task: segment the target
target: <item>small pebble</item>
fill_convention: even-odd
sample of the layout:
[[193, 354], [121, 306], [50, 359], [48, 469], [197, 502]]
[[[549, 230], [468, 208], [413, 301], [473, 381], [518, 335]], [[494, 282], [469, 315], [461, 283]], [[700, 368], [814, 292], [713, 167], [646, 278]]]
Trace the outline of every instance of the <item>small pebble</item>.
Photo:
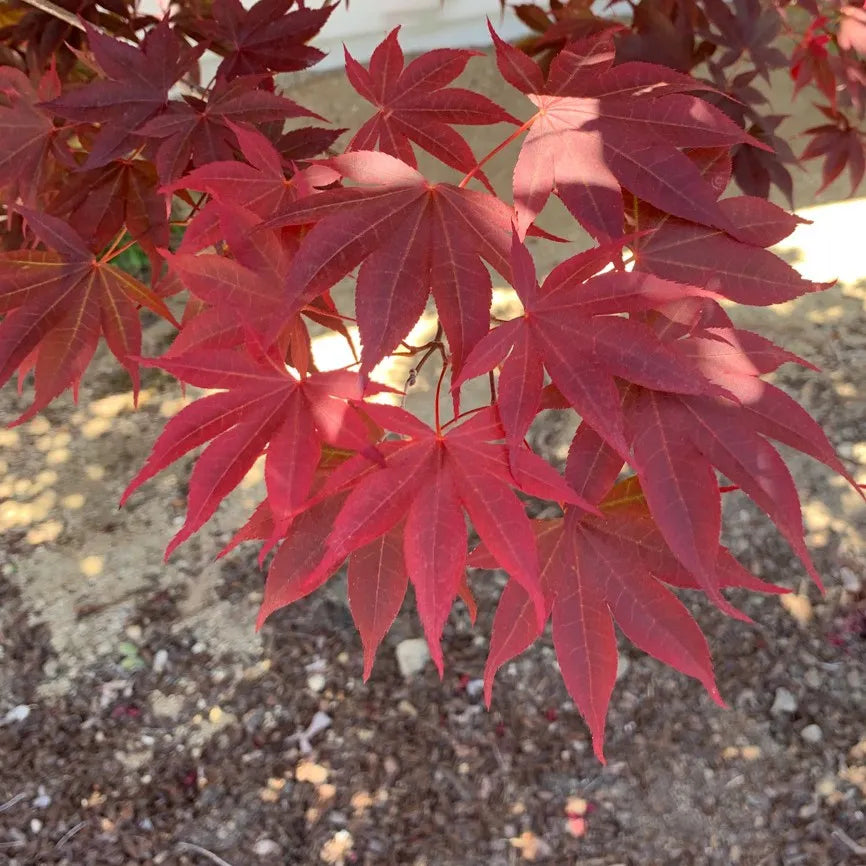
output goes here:
[[143, 633], [141, 626], [136, 624], [132, 624], [125, 629], [125, 633], [130, 641], [137, 642], [141, 640]]
[[39, 819], [35, 818], [31, 820], [29, 825], [31, 831], [35, 834], [39, 833], [43, 827], [43, 822]]
[[168, 652], [164, 649], [160, 649], [155, 653], [152, 666], [155, 673], [160, 673], [165, 670], [168, 659]]
[[420, 638], [402, 640], [397, 646], [395, 651], [400, 672], [404, 679], [419, 673], [423, 669], [430, 658], [429, 648], [425, 639]]
[[253, 848], [254, 853], [258, 856], [261, 857], [275, 856], [281, 854], [281, 848], [274, 840], [266, 838], [256, 842]]
[[38, 794], [32, 802], [32, 807], [40, 809], [44, 809], [51, 805], [52, 800], [51, 796], [47, 794], [44, 786], [40, 785], [38, 788]]
[[794, 694], [782, 687], [776, 690], [773, 704], [770, 711], [774, 715], [795, 713], [798, 707], [798, 701]]
[[324, 688], [326, 683], [326, 679], [324, 675], [320, 673], [314, 673], [307, 678], [307, 688], [314, 693], [320, 693]]
[[16, 706], [9, 710], [6, 714], [0, 721], [0, 726], [25, 721], [29, 716], [31, 711], [29, 705], [22, 704]]
[[398, 711], [410, 717], [418, 717], [418, 710], [412, 703], [404, 699], [398, 703]]
[[483, 691], [484, 685], [483, 679], [471, 679], [466, 685], [466, 693], [470, 699], [474, 699], [481, 695]]
[[820, 726], [816, 724], [810, 724], [801, 730], [801, 736], [806, 743], [816, 744], [823, 739], [823, 732]]
[[850, 568], [843, 566], [840, 570], [840, 577], [844, 588], [848, 593], [856, 594], [860, 592], [862, 588], [862, 582], [859, 576]]

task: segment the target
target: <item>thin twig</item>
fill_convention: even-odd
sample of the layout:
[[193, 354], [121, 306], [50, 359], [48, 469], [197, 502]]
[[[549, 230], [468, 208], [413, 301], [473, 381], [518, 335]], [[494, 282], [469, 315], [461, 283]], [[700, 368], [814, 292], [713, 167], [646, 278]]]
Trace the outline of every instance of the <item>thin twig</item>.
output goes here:
[[204, 848], [193, 843], [183, 842], [179, 842], [177, 846], [180, 851], [190, 851], [201, 855], [207, 858], [217, 866], [230, 866], [232, 865], [214, 853]]
[[0, 813], [4, 812], [11, 808], [26, 797], [26, 792], [20, 792], [1, 805], [0, 806]]
[[83, 23], [70, 12], [57, 5], [49, 0], [24, 0], [25, 3], [60, 20], [81, 31], [86, 31]]
[[859, 856], [866, 855], [866, 846], [861, 845], [854, 840], [840, 828], [836, 826], [834, 826], [831, 834], [844, 844], [854, 853]]
[[56, 850], [60, 848], [73, 838], [78, 832], [85, 827], [87, 822], [81, 821], [68, 830], [58, 841], [55, 845]]

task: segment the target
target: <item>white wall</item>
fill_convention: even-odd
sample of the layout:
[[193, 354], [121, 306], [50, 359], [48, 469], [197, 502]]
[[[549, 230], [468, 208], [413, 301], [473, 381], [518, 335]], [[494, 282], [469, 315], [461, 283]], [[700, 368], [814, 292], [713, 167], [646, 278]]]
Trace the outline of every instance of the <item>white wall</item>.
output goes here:
[[485, 46], [490, 42], [487, 24], [488, 16], [497, 31], [509, 40], [527, 31], [510, 10], [502, 17], [499, 0], [428, 0], [351, 0], [348, 11], [344, 3], [332, 13], [330, 20], [313, 44], [330, 54], [316, 69], [340, 67], [343, 62], [342, 43], [346, 44], [351, 54], [357, 59], [365, 61], [375, 47], [390, 30], [401, 25], [400, 42], [407, 54], [442, 47]]

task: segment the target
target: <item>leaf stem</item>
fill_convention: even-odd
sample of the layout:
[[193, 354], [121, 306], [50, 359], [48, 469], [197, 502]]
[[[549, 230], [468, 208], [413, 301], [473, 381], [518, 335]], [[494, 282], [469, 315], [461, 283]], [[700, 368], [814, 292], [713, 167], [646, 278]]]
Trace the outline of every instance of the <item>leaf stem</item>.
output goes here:
[[507, 138], [480, 160], [466, 175], [458, 184], [459, 188], [464, 188], [468, 183], [487, 162], [506, 147], [514, 141], [524, 132], [530, 128], [538, 116], [538, 113], [524, 123]]
[[440, 420], [440, 402], [441, 390], [445, 375], [449, 365], [449, 361], [443, 357], [442, 369], [437, 384], [435, 398], [435, 405], [434, 409], [435, 415], [435, 429], [437, 436], [441, 435], [442, 431]]
[[101, 258], [101, 262], [106, 263], [130, 247], [135, 243], [134, 239], [129, 241], [122, 249], [118, 250], [118, 247], [126, 234], [126, 231], [121, 231]]
[[442, 430], [446, 429], [455, 423], [467, 417], [490, 407], [486, 405], [484, 406], [480, 406], [460, 413], [444, 424]]

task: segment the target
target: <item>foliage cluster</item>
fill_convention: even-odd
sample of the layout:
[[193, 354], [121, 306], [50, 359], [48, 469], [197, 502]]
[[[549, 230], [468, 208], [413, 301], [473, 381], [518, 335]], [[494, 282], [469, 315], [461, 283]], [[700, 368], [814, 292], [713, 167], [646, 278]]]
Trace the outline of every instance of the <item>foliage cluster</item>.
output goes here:
[[[281, 94], [275, 76], [310, 68], [323, 56], [311, 43], [337, 7], [291, 0], [181, 0], [159, 18], [142, 14], [127, 0], [10, 1], [0, 4], [0, 318], [0, 384], [33, 376], [33, 402], [15, 423], [23, 423], [81, 381], [101, 338], [138, 387], [140, 364], [153, 366], [207, 392], [170, 420], [123, 498], [182, 456], [205, 445], [191, 474], [186, 519], [166, 555], [200, 529], [263, 454], [267, 496], [229, 546], [258, 538], [271, 559], [260, 619], [319, 588], [348, 559], [349, 602], [364, 645], [365, 675], [411, 584], [421, 622], [440, 672], [442, 629], [458, 597], [474, 612], [466, 569], [504, 568], [510, 578], [498, 604], [485, 675], [488, 701], [495, 672], [539, 637], [549, 619], [563, 677], [603, 757], [604, 721], [616, 674], [615, 623], [636, 646], [698, 680], [720, 700], [705, 639], [673, 589], [699, 591], [732, 617], [745, 618], [723, 594], [727, 587], [780, 592], [747, 572], [720, 543], [722, 495], [739, 488], [770, 516], [816, 582], [794, 482], [774, 443], [799, 449], [855, 482], [818, 426], [788, 395], [762, 378], [785, 363], [809, 363], [734, 324], [722, 302], [768, 306], [821, 290], [770, 251], [800, 220], [768, 200], [773, 186], [790, 199], [792, 154], [765, 99], [766, 81], [788, 69], [797, 89], [816, 89], [827, 122], [811, 131], [801, 159], [822, 158], [825, 185], [847, 168], [855, 188], [864, 175], [866, 10], [817, 0], [639, 0], [625, 22], [607, 17], [587, 0], [514, 7], [533, 35], [515, 47], [490, 30], [495, 56], [446, 47], [406, 62], [395, 29], [364, 64], [345, 53], [347, 80], [370, 105], [370, 117], [352, 131], [331, 128], [321, 115]], [[375, 379], [376, 366], [394, 354], [442, 361], [432, 427], [383, 399], [395, 396]], [[563, 475], [526, 445], [527, 430], [543, 408], [575, 412], [581, 419]], [[526, 97], [519, 117], [478, 93], [452, 85], [470, 61], [495, 63], [502, 80]], [[311, 349], [311, 326], [349, 338], [352, 323], [361, 335], [356, 363], [337, 371], [318, 370]], [[593, 242], [581, 251], [536, 224], [554, 194]], [[145, 308], [178, 328], [172, 346], [159, 358], [142, 358], [140, 318]], [[484, 171], [490, 158], [520, 139], [511, 191], [494, 190]], [[514, 287], [524, 313], [506, 322], [491, 318], [492, 275]], [[477, 155], [457, 127], [497, 124], [509, 129], [494, 152]], [[540, 281], [525, 237], [560, 246], [562, 262]], [[405, 341], [432, 298], [440, 324], [438, 337], [421, 347]], [[461, 412], [461, 388], [473, 377], [490, 378], [490, 404]], [[148, 257], [151, 280], [143, 282], [116, 264], [133, 243]], [[355, 276], [354, 310], [339, 309], [330, 290]], [[442, 178], [426, 177], [416, 167], [419, 148], [442, 162]], [[526, 496], [558, 505], [558, 517], [530, 519]], [[207, 49], [220, 57], [213, 80], [202, 81], [199, 62]], [[481, 542], [471, 552], [468, 520]]]

